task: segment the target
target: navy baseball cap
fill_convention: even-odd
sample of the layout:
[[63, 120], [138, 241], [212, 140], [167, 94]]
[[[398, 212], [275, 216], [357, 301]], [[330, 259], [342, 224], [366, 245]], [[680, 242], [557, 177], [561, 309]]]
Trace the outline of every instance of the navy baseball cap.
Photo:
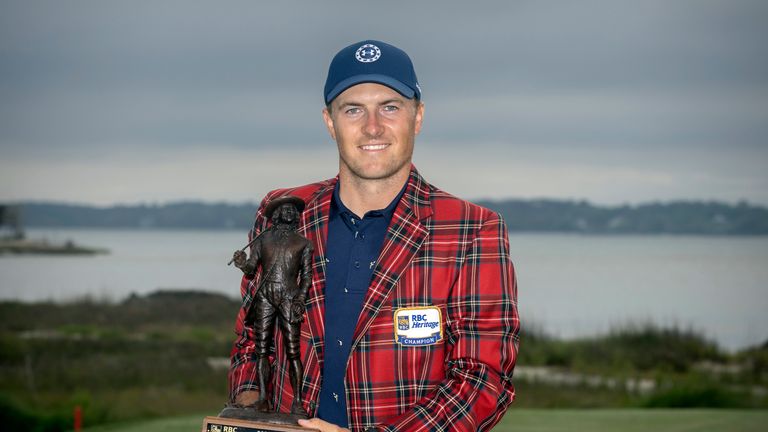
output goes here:
[[376, 83], [388, 86], [407, 98], [421, 99], [421, 92], [412, 62], [408, 55], [400, 49], [384, 42], [373, 40], [367, 40], [347, 46], [337, 53], [330, 65], [324, 89], [325, 102], [328, 104], [341, 93], [352, 86], [362, 83]]

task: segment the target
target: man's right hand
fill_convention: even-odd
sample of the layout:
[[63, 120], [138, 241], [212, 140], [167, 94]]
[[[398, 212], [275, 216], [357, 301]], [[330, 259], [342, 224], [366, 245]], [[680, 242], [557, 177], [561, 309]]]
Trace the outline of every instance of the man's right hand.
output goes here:
[[245, 266], [247, 259], [247, 255], [244, 251], [240, 250], [234, 252], [233, 257], [233, 262], [236, 267], [241, 269]]
[[321, 432], [348, 432], [351, 430], [344, 428], [342, 428], [334, 424], [329, 423], [319, 419], [320, 418], [313, 418], [309, 419], [298, 419], [299, 425], [303, 427], [315, 429]]
[[248, 390], [240, 393], [236, 396], [235, 400], [235, 404], [242, 406], [251, 406], [257, 403], [259, 399], [259, 391], [252, 390]]

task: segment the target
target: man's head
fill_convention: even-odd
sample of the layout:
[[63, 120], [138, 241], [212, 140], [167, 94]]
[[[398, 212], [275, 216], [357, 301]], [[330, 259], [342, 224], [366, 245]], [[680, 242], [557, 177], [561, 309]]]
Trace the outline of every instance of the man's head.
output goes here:
[[294, 225], [298, 223], [298, 219], [305, 206], [304, 201], [297, 197], [288, 195], [273, 199], [267, 206], [264, 211], [266, 218], [270, 219], [275, 224], [285, 224]]
[[421, 94], [411, 60], [402, 50], [382, 42], [369, 40], [348, 46], [340, 51], [331, 62], [325, 88], [326, 107], [323, 112], [325, 122], [331, 136], [337, 143], [340, 157], [340, 175], [365, 180], [379, 180], [398, 177], [409, 173], [415, 138], [421, 128], [423, 113], [423, 105], [420, 100]]

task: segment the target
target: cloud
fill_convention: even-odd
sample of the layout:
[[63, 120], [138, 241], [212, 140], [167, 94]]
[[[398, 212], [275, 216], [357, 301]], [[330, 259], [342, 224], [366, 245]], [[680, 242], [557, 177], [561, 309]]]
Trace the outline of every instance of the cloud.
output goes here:
[[[524, 172], [530, 189], [490, 185], [491, 181], [471, 182], [477, 190], [457, 186], [465, 195], [536, 194], [634, 201], [652, 198], [708, 196], [732, 200], [744, 198], [768, 203], [762, 188], [768, 180], [754, 165], [765, 164], [768, 125], [768, 28], [768, 4], [758, 1], [627, 1], [543, 2], [499, 0], [475, 4], [435, 2], [390, 2], [386, 8], [339, 2], [150, 2], [4, 2], [0, 7], [0, 149], [5, 178], [13, 185], [0, 188], [0, 200], [18, 196], [22, 189], [31, 197], [71, 197], [75, 192], [20, 183], [30, 171], [51, 184], [55, 176], [103, 176], [104, 163], [122, 176], [120, 192], [114, 191], [112, 200], [195, 198], [211, 196], [193, 175], [179, 167], [171, 180], [181, 184], [158, 188], [131, 176], [164, 179], [160, 174], [147, 175], [147, 162], [167, 158], [194, 164], [190, 157], [239, 163], [261, 153], [282, 162], [290, 153], [302, 156], [330, 143], [320, 119], [322, 85], [329, 60], [340, 47], [359, 39], [380, 38], [405, 48], [413, 57], [424, 92], [427, 114], [420, 144], [452, 155], [417, 151], [437, 178], [444, 176], [432, 161], [444, 158], [447, 164], [470, 159], [476, 154], [493, 155], [494, 172], [486, 168], [488, 160], [477, 160], [477, 174], [497, 182], [520, 181], [506, 172]], [[92, 192], [85, 183], [77, 189], [83, 200], [109, 201], [109, 191]], [[625, 179], [609, 184], [596, 180], [605, 176]], [[222, 193], [222, 198], [239, 199], [246, 195]], [[303, 175], [285, 173], [288, 182]], [[326, 172], [307, 167], [314, 175]]]

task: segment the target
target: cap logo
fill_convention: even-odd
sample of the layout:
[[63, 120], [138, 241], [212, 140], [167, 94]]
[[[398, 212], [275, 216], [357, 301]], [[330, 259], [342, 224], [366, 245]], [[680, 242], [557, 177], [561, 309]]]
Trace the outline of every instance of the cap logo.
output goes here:
[[370, 44], [364, 44], [358, 48], [355, 54], [356, 59], [361, 62], [365, 63], [369, 63], [374, 62], [379, 59], [381, 55], [381, 51], [376, 45]]

